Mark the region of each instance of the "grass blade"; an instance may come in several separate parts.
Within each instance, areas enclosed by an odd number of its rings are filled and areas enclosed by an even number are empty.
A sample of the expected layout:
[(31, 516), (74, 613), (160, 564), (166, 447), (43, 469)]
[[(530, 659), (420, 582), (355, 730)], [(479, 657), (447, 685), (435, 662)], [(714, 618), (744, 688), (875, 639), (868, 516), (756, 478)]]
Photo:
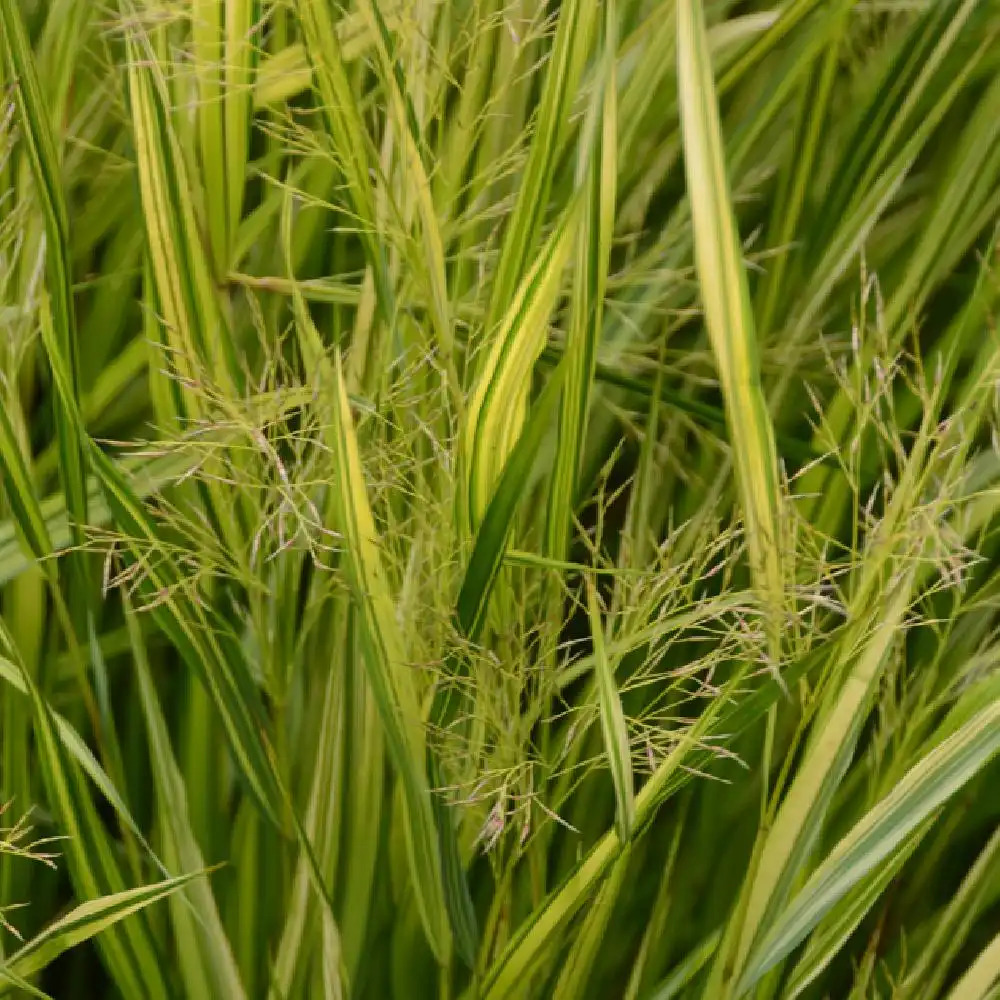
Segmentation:
[[(25, 671), (11, 642), (5, 626), (0, 625), (0, 639), (5, 657), (17, 666), (31, 701), (36, 744), (49, 800), (64, 832), (70, 872), (77, 892), (86, 901), (106, 895), (116, 896), (128, 890), (116, 856), (77, 765), (69, 758), (57, 733), (57, 725), (31, 676)], [(121, 927), (114, 927), (100, 939), (101, 949), (117, 981), (139, 995), (165, 1000), (169, 993), (148, 926), (142, 920), (130, 920)]]
[(788, 1000), (795, 1000), (824, 970), (902, 869), (920, 843), (923, 836), (933, 823), (933, 818), (915, 834), (906, 839), (889, 858), (853, 887), (849, 893), (835, 904), (820, 922), (810, 937), (801, 958), (794, 966), (787, 986)]
[(264, 815), (280, 828), (285, 798), (273, 766), (260, 697), (228, 625), (206, 604), (199, 601), (161, 543), (156, 525), (151, 521), (113, 461), (95, 448), (93, 464), (115, 522), (128, 541), (128, 561), (141, 568), (139, 589), (145, 599), (153, 604), (153, 616), (179, 653), (205, 686), (222, 721), (241, 772)]
[(538, 110), (536, 123), (522, 182), (517, 192), (517, 200), (507, 227), (492, 288), (486, 326), (489, 331), (499, 322), (504, 311), (527, 279), (528, 262), (534, 259), (536, 242), (541, 231), (574, 93), (581, 77), (597, 21), (598, 7), (586, 0), (570, 0), (559, 6), (557, 28)]
[(525, 497), (525, 487), (543, 441), (550, 428), (566, 369), (566, 365), (561, 365), (550, 377), (542, 394), (533, 406), (519, 438), (508, 458), (477, 532), (456, 605), (458, 623), (464, 634), (476, 642), (484, 622), (490, 596), (513, 530), (515, 514)]
[[(170, 119), (170, 109), (163, 72), (154, 47), (143, 32), (130, 0), (122, 0), (122, 13), (131, 25), (126, 36), (128, 95), (137, 154), (139, 186), (146, 229), (148, 251), (155, 280), (156, 296), (169, 350), (169, 361), (186, 381), (185, 410), (181, 415), (200, 415), (203, 404), (192, 388), (204, 380), (206, 372), (221, 386), (233, 391), (242, 381), (232, 336), (218, 333), (226, 327), (211, 280), (213, 270), (201, 239), (186, 164)], [(212, 183), (208, 184), (213, 213), (226, 213), (227, 196)], [(215, 149), (210, 158), (213, 169), (225, 170), (225, 158)], [(198, 23), (206, 25), (214, 12), (207, 10), (196, 11)], [(216, 239), (224, 239), (224, 233), (216, 233)], [(221, 175), (217, 187), (225, 186)], [(225, 226), (221, 221), (213, 229)]]
[(585, 436), (591, 390), (595, 374), (597, 349), (601, 331), (615, 217), (618, 130), (617, 55), (617, 5), (611, 0), (605, 5), (603, 39), (603, 78), (590, 107), (590, 123), (581, 144), (579, 178), (588, 188), (576, 257), (572, 307), (565, 350), (570, 367), (561, 402), (556, 453), (550, 490), (546, 540), (548, 556), (564, 560), (581, 459), (580, 453)]
[[(47, 705), (55, 731), (64, 749), (69, 756), (91, 780), (121, 820), (142, 844), (159, 867), (163, 867), (148, 848), (140, 830), (127, 805), (116, 787), (76, 728), (63, 716)], [(31, 690), (25, 681), (22, 669), (6, 657), (0, 656), (0, 678), (20, 693), (30, 698)]]
[[(75, 546), (82, 547), (88, 516), (87, 504), (85, 436), (72, 411), (79, 400), (79, 368), (76, 323), (72, 287), (69, 224), (56, 145), (52, 133), (50, 119), (20, 9), (14, 0), (1, 0), (0, 5), (0, 60), (11, 72), (16, 83), (11, 91), (39, 202), (44, 216), (48, 299), (41, 302), (40, 314), (43, 336), (53, 365), (61, 364), (66, 374), (62, 392), (56, 394), (54, 402), (60, 478), (70, 518), (70, 529)], [(86, 561), (79, 550), (69, 560), (72, 584), (70, 607), (75, 609), (88, 592)], [(45, 540), (37, 534), (37, 518), (30, 508), (33, 489), (14, 498), (8, 489), (8, 497), (22, 508), (22, 527), (30, 543), (40, 546)], [(8, 438), (9, 424), (5, 417), (3, 431), (3, 458), (19, 464)], [(85, 628), (80, 618), (74, 623), (81, 639)], [(11, 482), (15, 489), (24, 489), (24, 481)], [(15, 476), (23, 481), (23, 468)]]
[(95, 936), (146, 907), (172, 895), (194, 880), (204, 878), (203, 873), (194, 873), (169, 879), (150, 885), (124, 891), (79, 905), (7, 959), (8, 967), (19, 976), (24, 977), (32, 975), (49, 964), (66, 951)]
[(462, 519), (467, 530), (474, 532), (482, 522), (505, 463), (521, 432), (526, 408), (532, 369), (544, 346), (547, 322), (560, 290), (562, 273), (576, 235), (579, 203), (575, 203), (552, 234), (526, 275), (496, 331), (491, 334), (486, 354), (480, 359), (478, 376), (469, 399), (462, 437), (462, 456), (468, 484), (467, 505)]
[(607, 941), (609, 923), (631, 861), (631, 851), (626, 849), (618, 858), (597, 894), (578, 933), (575, 937), (552, 994), (552, 1000), (574, 1000), (586, 994), (594, 964), (602, 947)]
[(587, 607), (593, 643), (601, 723), (605, 749), (615, 791), (616, 807), (616, 821), (620, 840), (625, 844), (630, 840), (635, 824), (635, 799), (629, 735), (613, 670), (605, 649), (604, 630), (598, 598), (592, 582), (588, 578)]
[(379, 308), (384, 319), (391, 323), (395, 310), (395, 298), (385, 250), (375, 235), (379, 229), (376, 215), (372, 176), (376, 171), (371, 139), (366, 130), (353, 95), (341, 45), (328, 4), (320, 0), (296, 0), (295, 7), (302, 27), (304, 42), (330, 135), (336, 143), (350, 207), (356, 218), (358, 230), (375, 283)]
[[(141, 704), (145, 718), (158, 805), (165, 820), (166, 858), (168, 864), (182, 870), (199, 871), (205, 868), (202, 853), (190, 825), (184, 780), (173, 753), (166, 722), (158, 702), (144, 645), (135, 614), (126, 601), (126, 622), (133, 651)], [(206, 878), (193, 881), (180, 900), (171, 900), (171, 909), (178, 937), (186, 942), (179, 960), (187, 992), (231, 997), (237, 1000), (245, 996), (229, 943), (224, 933), (210, 882)]]
[(369, 29), (390, 103), (393, 123), (404, 147), (404, 177), (420, 220), (422, 255), (418, 255), (416, 263), (425, 273), (432, 321), (446, 366), (451, 374), (453, 387), (457, 395), (459, 389), (453, 358), (454, 347), (445, 268), (444, 246), (431, 193), (431, 189), (425, 157), (425, 144), (412, 102), (407, 92), (402, 67), (395, 55), (393, 40), (377, 0), (361, 0), (360, 7)]
[(12, 517), (12, 527), (17, 539), (23, 547), (48, 575), (51, 582), (55, 582), (55, 563), (49, 558), (55, 551), (46, 520), (36, 494), (36, 490), (5, 405), (0, 410), (0, 471)]
[(737, 992), (750, 990), (766, 971), (788, 954), (830, 908), (855, 884), (890, 854), (921, 824), (985, 766), (1000, 749), (1000, 704), (995, 704), (980, 713), (912, 768), (888, 795), (857, 824), (816, 870), (771, 927), (763, 941), (749, 956)]
[(350, 407), (338, 357), (334, 363), (334, 457), (337, 481), (334, 497), (338, 526), (344, 538), (344, 555), (359, 620), (367, 676), (379, 710), (389, 754), (401, 782), (405, 807), (405, 835), (411, 875), (425, 933), (436, 956), (444, 962), (452, 944), (442, 885), (441, 864), (429, 785), (424, 765), (425, 747), (419, 702), (377, 545), (377, 533), (368, 501)]
[(997, 934), (992, 940), (980, 953), (972, 964), (947, 995), (946, 1000), (992, 1000), (996, 995), (996, 987), (1000, 980), (1000, 934)]
[(679, 0), (677, 10), (678, 72), (685, 164), (695, 239), (695, 258), (706, 324), (726, 405), (727, 419), (745, 521), (752, 572), (765, 607), (769, 608), (772, 657), (779, 656), (784, 605), (784, 575), (780, 520), (781, 502), (773, 428), (760, 382), (760, 366), (752, 311), (723, 157), (721, 134), (701, 0)]

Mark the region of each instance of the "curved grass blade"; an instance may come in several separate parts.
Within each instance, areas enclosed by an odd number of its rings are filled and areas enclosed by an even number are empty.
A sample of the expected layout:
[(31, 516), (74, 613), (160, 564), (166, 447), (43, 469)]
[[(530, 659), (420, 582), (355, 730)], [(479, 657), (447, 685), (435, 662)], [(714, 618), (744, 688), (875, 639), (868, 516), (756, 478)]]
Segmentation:
[[(377, 534), (369, 502), (339, 352), (331, 363), (303, 300), (293, 283), (293, 301), (297, 332), (303, 356), (318, 370), (321, 382), (331, 394), (332, 423), (328, 435), (337, 481), (330, 498), (335, 527), (343, 538), (347, 574), (358, 622), (362, 659), (388, 751), (400, 780), (405, 819), (404, 836), (418, 911), (430, 947), (442, 965), (448, 961), (452, 944), (448, 904), (438, 840), (451, 830), (437, 827), (426, 767), (426, 745), (417, 690), (404, 654), (405, 646), (377, 546)], [(287, 199), (283, 225), (286, 261), (291, 269), (290, 213)]]
[[(784, 247), (792, 244), (805, 208), (808, 189), (821, 150), (822, 136), (830, 114), (830, 104), (838, 63), (848, 24), (848, 7), (845, 3), (824, 43), (824, 51), (817, 54), (799, 98), (794, 127), (796, 156), (785, 163), (779, 178), (779, 186), (769, 222), (767, 246)], [(781, 253), (770, 264), (757, 289), (755, 304), (759, 336), (766, 337), (784, 305), (782, 293), (794, 258), (788, 253)]]
[(490, 596), (512, 532), (515, 513), (525, 497), (525, 486), (536, 461), (541, 445), (552, 426), (552, 420), (566, 374), (567, 364), (561, 364), (549, 378), (539, 398), (531, 410), (517, 442), (504, 465), (501, 477), (492, 493), (486, 512), (479, 526), (457, 601), (456, 610), (459, 627), (470, 640), (476, 641), (482, 628)]
[(353, 918), (344, 922), (344, 960), (350, 982), (354, 982), (364, 965), (367, 921), (373, 905), (373, 890), (383, 857), (370, 835), (370, 831), (381, 827), (387, 808), (383, 792), (385, 769), (384, 743), (378, 709), (365, 676), (366, 669), (352, 630), (350, 634), (351, 656), (347, 671), (348, 745), (352, 748), (350, 772), (343, 804), (343, 841), (353, 860), (343, 880), (343, 912), (351, 914)]
[(521, 433), (532, 371), (544, 345), (548, 319), (560, 290), (563, 270), (576, 236), (579, 201), (574, 201), (519, 286), (499, 326), (491, 335), (486, 353), (480, 360), (478, 377), (469, 399), (462, 436), (461, 455), (467, 478), (467, 504), (462, 520), (464, 529), (474, 533), (481, 523), (508, 457)]
[[(313, 69), (307, 56), (305, 46), (299, 42), (290, 42), (261, 61), (253, 82), (253, 97), (255, 108), (289, 101), (313, 85)], [(367, 14), (363, 11), (343, 11), (334, 28), (340, 44), (343, 61), (348, 64), (365, 56), (376, 41), (369, 26)], [(406, 25), (406, 6), (397, 0), (390, 0), (380, 5), (379, 11), (389, 29)]]
[[(6, 411), (0, 411), (0, 472), (6, 483), (17, 491), (17, 504), (12, 504), (15, 517), (0, 522), (0, 585), (7, 583), (32, 566), (31, 558), (42, 560), (45, 553), (56, 553), (73, 545), (72, 531), (66, 509), (65, 496), (59, 491), (37, 502), (34, 487), (28, 490), (26, 484), (31, 482), (27, 468), (11, 449), (10, 441), (16, 446), (12, 428), (3, 429)], [(144, 499), (189, 476), (203, 458), (200, 454), (172, 448), (165, 454), (126, 455), (115, 462), (138, 499)], [(98, 479), (91, 474), (86, 482), (89, 525), (106, 526), (112, 516)], [(292, 412), (311, 396), (308, 389), (305, 395), (289, 392), (273, 400), (278, 404), (272, 412), (270, 402), (262, 396), (256, 400), (277, 418)], [(224, 446), (241, 432), (223, 429), (215, 440)], [(23, 549), (23, 544), (29, 544), (30, 559)], [(24, 542), (19, 541), (23, 530)]]
[(237, 233), (243, 209), (253, 116), (253, 92), (260, 46), (256, 33), (261, 22), (262, 10), (261, 0), (225, 0), (223, 25), (224, 33), (224, 67), (223, 131), (226, 145), (226, 233), (227, 237), (226, 254), (227, 268), (232, 265)]
[[(819, 710), (802, 760), (762, 843), (743, 912), (733, 915), (741, 927), (735, 956), (723, 955), (717, 962), (705, 996), (724, 997), (726, 981), (731, 989), (741, 974), (742, 962), (767, 934), (770, 923), (784, 911), (793, 886), (822, 829), (831, 800), (848, 767), (894, 640), (933, 563), (902, 560), (897, 548), (907, 505), (922, 489), (929, 464), (945, 445), (936, 439), (939, 398), (928, 407), (870, 549), (860, 564), (848, 616), (855, 623), (832, 648), (828, 666), (829, 686)], [(984, 352), (990, 361), (973, 379), (963, 405), (963, 418), (971, 428), (983, 418), (984, 399), (980, 386), (991, 380), (996, 347), (989, 341)], [(967, 436), (947, 453), (951, 469), (961, 470), (972, 442)], [(920, 535), (913, 543), (923, 548), (929, 541)], [(885, 579), (894, 580), (892, 589), (886, 588)], [(961, 533), (977, 529), (961, 525)]]
[(12, 525), (15, 539), (45, 572), (51, 584), (56, 582), (56, 570), (54, 561), (49, 558), (55, 551), (47, 522), (36, 494), (35, 486), (5, 406), (0, 406), (0, 472), (12, 517)]
[(869, 101), (851, 134), (843, 140), (843, 156), (826, 195), (827, 205), (809, 236), (810, 242), (820, 248), (833, 241), (831, 227), (839, 224), (862, 193), (870, 190), (877, 175), (883, 172), (892, 150), (897, 147), (906, 127), (926, 113), (925, 98), (941, 89), (942, 70), (950, 52), (961, 40), (963, 29), (981, 0), (953, 0), (928, 7), (912, 25), (870, 93)]
[(197, 88), (196, 127), (202, 184), (204, 189), (208, 242), (216, 281), (226, 273), (228, 265), (228, 244), (227, 147), (224, 123), (223, 94), (229, 95), (223, 80), (224, 52), (222, 17), (227, 4), (226, 0), (191, 0), (192, 63)]
[[(985, 42), (971, 52), (958, 73), (941, 88), (940, 96), (921, 118), (912, 135), (865, 192), (855, 200), (847, 217), (840, 219), (833, 235), (822, 247), (822, 258), (816, 266), (802, 302), (795, 308), (793, 322), (788, 335), (793, 343), (799, 343), (814, 326), (828, 302), (832, 291), (899, 193), (929, 141), (966, 89), (989, 47)], [(817, 508), (810, 517), (823, 531), (830, 531), (837, 524), (844, 502), (846, 485), (826, 469), (815, 468), (802, 478), (802, 493), (812, 495), (810, 505)], [(823, 421), (823, 437), (843, 442), (851, 426), (852, 406), (846, 390), (842, 388), (828, 404)], [(955, 320), (956, 326), (972, 315), (983, 297), (977, 295)], [(870, 348), (866, 347), (861, 364), (870, 365)], [(822, 446), (819, 433), (814, 436), (814, 445)], [(897, 332), (905, 332), (909, 327), (899, 325)]]
[[(502, 955), (497, 958), (484, 980), (481, 994), (482, 1000), (504, 1000), (518, 996), (521, 984), (539, 964), (554, 939), (587, 901), (625, 846), (615, 828), (601, 838), (566, 878), (520, 926)], [(776, 679), (750, 697), (727, 705), (730, 695), (739, 690), (746, 671), (740, 670), (728, 683), (722, 694), (683, 735), (635, 796), (635, 837), (652, 820), (663, 800), (690, 778), (689, 766), (700, 767), (697, 748), (700, 741), (717, 727), (726, 731), (738, 730), (750, 721), (758, 720), (783, 692)], [(804, 660), (799, 666), (803, 671), (809, 664)]]
[(631, 852), (627, 847), (612, 865), (611, 870), (595, 897), (593, 906), (589, 909), (562, 965), (562, 969), (552, 994), (552, 1000), (573, 1000), (586, 995), (588, 983), (593, 973), (593, 968), (607, 935), (609, 922), (621, 891), (631, 858)]
[[(323, 697), (323, 719), (316, 744), (316, 756), (319, 762), (312, 781), (302, 826), (311, 842), (318, 845), (324, 871), (336, 871), (336, 854), (338, 846), (336, 823), (342, 784), (340, 777), (343, 767), (343, 707), (333, 698), (334, 694), (341, 694), (343, 689), (335, 671), (330, 671)], [(270, 995), (274, 1000), (291, 994), (295, 975), (302, 976), (303, 956), (316, 937), (317, 929), (310, 920), (313, 913), (312, 881), (308, 858), (300, 858), (297, 864), (285, 916), (284, 926), (274, 962), (273, 979)], [(334, 1000), (340, 996), (340, 978), (335, 976), (336, 990), (328, 995)], [(322, 907), (320, 912), (323, 925), (331, 918), (327, 907)], [(335, 948), (339, 973), (341, 947), (338, 940)]]
[(858, 636), (868, 636), (838, 696), (831, 697), (825, 716), (814, 724), (815, 733), (760, 851), (745, 906), (732, 917), (741, 926), (738, 940), (733, 940), (737, 952), (732, 960), (720, 953), (713, 970), (713, 977), (706, 988), (706, 997), (729, 996), (753, 942), (775, 909), (783, 903), (795, 877), (817, 838), (834, 793), (842, 778), (854, 751), (862, 723), (870, 708), (872, 689), (883, 668), (892, 642), (910, 604), (915, 570), (900, 574), (900, 581), (883, 606), (873, 610), (871, 620), (861, 617), (855, 634), (850, 630), (830, 655), (833, 664), (859, 641)]
[(193, 881), (204, 877), (204, 873), (196, 872), (140, 887), (123, 891), (81, 904), (51, 925), (8, 958), (5, 965), (21, 978), (32, 975), (48, 965), (66, 951), (88, 940), (143, 909), (172, 895)]
[[(110, 778), (79, 733), (68, 720), (48, 705), (48, 709), (56, 732), (64, 748), (69, 755), (94, 784), (115, 812), (137, 839), (163, 873), (167, 875), (167, 870), (155, 856), (142, 834), (128, 807)], [(31, 692), (19, 667), (4, 656), (0, 656), (0, 678), (20, 693), (30, 698)]]
[(766, 936), (750, 954), (736, 991), (738, 995), (750, 990), (767, 971), (790, 952), (833, 905), (856, 883), (881, 863), (919, 826), (983, 768), (1000, 749), (1000, 703), (996, 703), (981, 712), (914, 765), (886, 797), (868, 813), (840, 842), (811, 876), (771, 926)]
[[(481, 992), (482, 1000), (500, 1000), (517, 997), (521, 984), (539, 964), (551, 942), (586, 903), (623, 847), (616, 830), (612, 829), (603, 836), (565, 879), (517, 930), (503, 954), (497, 958), (484, 980)], [(661, 804), (691, 779), (692, 773), (705, 766), (712, 752), (697, 745), (710, 732), (740, 733), (763, 718), (775, 702), (787, 693), (784, 685), (771, 675), (751, 695), (736, 697), (746, 673), (740, 669), (717, 699), (660, 764), (636, 795), (636, 836), (652, 820)], [(783, 679), (789, 685), (795, 685), (819, 664), (821, 657), (815, 653), (801, 659), (787, 669)], [(718, 934), (712, 947), (701, 961), (706, 961), (717, 953)]]
[[(672, 389), (664, 384), (659, 387), (658, 398), (664, 403), (696, 418), (700, 422), (712, 429), (725, 429), (726, 419), (724, 409)], [(604, 385), (622, 389), (648, 400), (658, 393), (656, 387), (647, 380), (597, 360), (594, 367), (594, 380)], [(781, 455), (804, 463), (817, 462), (833, 468), (837, 463), (835, 457), (806, 440), (787, 434), (780, 434), (776, 432), (776, 439)], [(566, 353), (551, 345), (544, 348), (538, 360), (551, 364), (557, 364)]]
[(374, 0), (360, 0), (361, 12), (369, 26), (384, 85), (387, 90), (394, 124), (404, 148), (405, 166), (404, 177), (419, 217), (423, 252), (416, 262), (425, 272), (431, 316), (442, 354), (452, 378), (455, 392), (459, 390), (457, 375), (454, 371), (454, 346), (445, 268), (444, 246), (432, 196), (426, 157), (426, 147), (411, 99), (408, 94), (401, 64), (396, 57), (394, 44), (379, 4)]
[(998, 827), (981, 850), (939, 919), (935, 921), (931, 938), (908, 974), (903, 986), (907, 994), (915, 1000), (933, 1000), (943, 995), (943, 987), (955, 958), (963, 947), (989, 904), (992, 878), (996, 870), (996, 861), (1000, 847), (1000, 827)]
[[(434, 794), (432, 798), (440, 851), (442, 876), (446, 905), (454, 938), (456, 952), (468, 969), (473, 970), (480, 941), (479, 927), (460, 850), (456, 813), (441, 794)], [(445, 784), (436, 754), (428, 747), (427, 758), (427, 771), (432, 788), (441, 788)]]
[(241, 216), (248, 154), (257, 45), (253, 44), (252, 34), (260, 16), (258, 0), (193, 0), (192, 13), (193, 61), (198, 90), (197, 127), (210, 250), (216, 280), (222, 280), (232, 264), (236, 233)]
[(659, 983), (655, 990), (642, 1000), (672, 1000), (681, 994), (681, 991), (691, 983), (702, 969), (706, 966), (718, 948), (721, 934), (717, 930), (707, 937), (681, 961), (669, 975)]
[(781, 501), (773, 427), (760, 382), (760, 363), (748, 287), (725, 168), (720, 125), (701, 0), (679, 0), (677, 10), (678, 73), (685, 168), (694, 229), (695, 260), (708, 334), (718, 369), (745, 521), (751, 569), (765, 607), (769, 610), (770, 653), (776, 662), (780, 655), (785, 573), (780, 521)]
[(54, 1000), (51, 996), (43, 992), (11, 971), (8, 966), (0, 962), (0, 995), (6, 993), (8, 984), (22, 991), (27, 995), (42, 1000)]
[(527, 161), (501, 248), (491, 290), (486, 329), (492, 331), (525, 281), (541, 230), (573, 101), (581, 79), (598, 16), (599, 6), (586, 0), (569, 0), (559, 5), (557, 25)]
[(845, 897), (837, 902), (824, 917), (810, 937), (801, 957), (792, 970), (786, 989), (788, 1000), (795, 1000), (822, 972), (837, 954), (909, 859), (933, 823), (933, 818), (919, 830), (908, 838), (885, 860), (856, 885)]
[(647, 916), (637, 954), (629, 972), (628, 983), (622, 995), (622, 1000), (645, 1000), (651, 987), (661, 979), (667, 957), (662, 952), (660, 944), (671, 923), (677, 899), (675, 888), (676, 868), (682, 837), (688, 829), (688, 805), (683, 800), (680, 804), (678, 820), (671, 836), (667, 854), (658, 876), (658, 885), (652, 907)]

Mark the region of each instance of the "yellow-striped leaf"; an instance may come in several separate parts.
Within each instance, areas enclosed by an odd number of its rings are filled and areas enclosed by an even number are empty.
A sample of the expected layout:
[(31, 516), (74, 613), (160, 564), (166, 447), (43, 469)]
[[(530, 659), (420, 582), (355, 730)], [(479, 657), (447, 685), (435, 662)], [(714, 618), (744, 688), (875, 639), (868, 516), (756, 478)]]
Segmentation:
[(779, 656), (784, 595), (783, 547), (781, 543), (781, 502), (773, 428), (760, 382), (760, 363), (747, 282), (726, 173), (720, 124), (701, 0), (678, 0), (677, 13), (678, 73), (685, 167), (694, 231), (695, 259), (706, 325), (725, 403), (731, 446), (742, 502), (751, 567), (762, 599), (770, 614), (771, 657)]

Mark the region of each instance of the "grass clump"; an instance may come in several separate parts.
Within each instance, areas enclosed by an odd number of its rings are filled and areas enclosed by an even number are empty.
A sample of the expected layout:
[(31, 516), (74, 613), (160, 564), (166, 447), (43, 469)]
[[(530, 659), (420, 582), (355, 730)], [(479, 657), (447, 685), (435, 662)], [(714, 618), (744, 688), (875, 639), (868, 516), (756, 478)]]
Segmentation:
[(997, 608), (1000, 136), (1000, 10), (989, 0), (932, 3), (458, 0), (88, 2), (0, 3), (0, 275), (3, 513), (0, 536), (0, 801), (32, 806), (40, 846), (59, 837), (60, 868), (24, 865), (25, 827), (0, 852), (0, 911), (30, 899), (0, 944), (0, 990), (60, 997), (602, 999), (989, 998), (1000, 990)]

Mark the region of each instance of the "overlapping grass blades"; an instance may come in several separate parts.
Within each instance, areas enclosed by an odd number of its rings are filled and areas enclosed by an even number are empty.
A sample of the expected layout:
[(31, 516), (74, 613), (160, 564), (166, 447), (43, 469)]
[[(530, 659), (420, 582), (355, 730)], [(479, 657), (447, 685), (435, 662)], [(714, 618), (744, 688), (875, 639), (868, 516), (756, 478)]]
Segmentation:
[[(999, 986), (998, 621), (997, 307), (1000, 296), (1000, 13), (992, 0), (926, 3), (456, 0), (232, 0), (0, 3), (0, 638), (0, 806), (31, 817), (0, 834), (0, 915), (32, 942), (23, 947), (0, 929), (0, 990), (14, 995), (452, 1000), (820, 1000), (824, 997), (986, 1000)], [(34, 837), (55, 846), (57, 873), (29, 861)]]

